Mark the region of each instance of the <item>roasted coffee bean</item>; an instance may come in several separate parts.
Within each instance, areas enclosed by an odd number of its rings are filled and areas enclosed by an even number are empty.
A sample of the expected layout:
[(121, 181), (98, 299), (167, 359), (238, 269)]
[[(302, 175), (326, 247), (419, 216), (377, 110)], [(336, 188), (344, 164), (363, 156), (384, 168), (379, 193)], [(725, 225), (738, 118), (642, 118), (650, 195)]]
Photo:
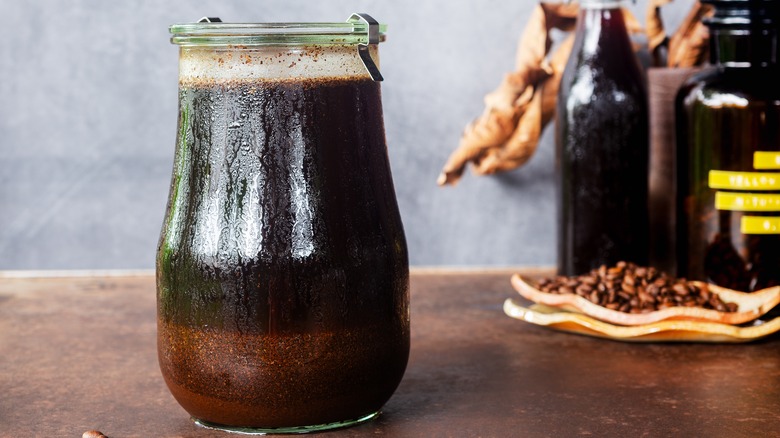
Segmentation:
[[(648, 269), (648, 274), (647, 274), (649, 278), (655, 278), (659, 275), (659, 271), (655, 268), (651, 267), (649, 268)], [(667, 274), (661, 273), (662, 274), (665, 276)]]
[(582, 284), (576, 288), (575, 292), (579, 295), (583, 296), (588, 295), (595, 290), (594, 289), (594, 288), (583, 283), (584, 284)]
[(684, 296), (688, 296), (689, 292), (688, 288), (683, 284), (679, 283), (672, 285), (672, 289), (679, 295)]
[(571, 287), (567, 286), (562, 286), (558, 289), (558, 293), (563, 294), (570, 294), (574, 293), (574, 291)]
[(699, 307), (726, 312), (735, 312), (739, 309), (737, 303), (726, 303), (716, 294), (709, 290), (706, 284), (689, 282), (685, 279), (675, 279), (652, 267), (639, 267), (632, 263), (620, 262), (614, 267), (603, 265), (583, 275), (575, 277), (558, 276), (554, 278), (540, 280), (538, 284), (539, 289), (545, 292), (560, 294), (576, 294), (609, 309), (629, 313), (644, 313), (676, 306)]
[(660, 290), (660, 289), (657, 285), (653, 284), (652, 284), (647, 287), (647, 292), (653, 296), (657, 296), (659, 294)]

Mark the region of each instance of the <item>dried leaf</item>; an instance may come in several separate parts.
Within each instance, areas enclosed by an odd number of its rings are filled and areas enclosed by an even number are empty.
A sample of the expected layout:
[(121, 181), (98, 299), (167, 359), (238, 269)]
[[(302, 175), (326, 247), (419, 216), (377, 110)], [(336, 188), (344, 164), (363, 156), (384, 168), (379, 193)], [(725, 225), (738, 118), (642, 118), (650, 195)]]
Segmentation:
[(668, 64), (671, 67), (678, 67), (683, 68), (702, 64), (708, 56), (709, 33), (702, 21), (703, 18), (710, 16), (714, 10), (711, 5), (706, 5), (697, 1), (685, 19), (676, 33), (670, 38)]
[(492, 110), (489, 115), (484, 116), (467, 126), (458, 147), (450, 156), (444, 166), (437, 180), (438, 185), (456, 184), (464, 172), (467, 163), (478, 160), (484, 151), (501, 144), (505, 132), (511, 132), (516, 125), (520, 110), (519, 108), (512, 108), (508, 110)]
[(646, 31), (648, 43), (648, 50), (655, 55), (660, 48), (668, 42), (668, 38), (665, 29), (660, 13), (661, 6), (671, 3), (672, 0), (650, 0), (648, 3), (648, 7), (646, 13)]
[(644, 31), (639, 20), (626, 8), (622, 8), (622, 12), (623, 14), (626, 27), (629, 34), (636, 34), (643, 33)]
[[(577, 4), (552, 4), (542, 3), (534, 11), (519, 41), (515, 72), (505, 75), (500, 85), (485, 97), (485, 109), (482, 115), (466, 127), (458, 147), (450, 156), (437, 181), (439, 185), (454, 184), (459, 180), (469, 162), (473, 162), (475, 174), (487, 174), (513, 169), (526, 163), (536, 150), (542, 130), (553, 119), (560, 79), (573, 44), (573, 34), (561, 45), (548, 62), (547, 55), (551, 47), (550, 30), (554, 28), (568, 31), (574, 28), (578, 11)], [(681, 63), (700, 59), (702, 50), (706, 49), (706, 38), (695, 25), (700, 17), (691, 18), (687, 31), (676, 43), (677, 55), (682, 56)], [(654, 36), (654, 48), (659, 48), (666, 39), (658, 8), (672, 0), (651, 0), (652, 17), (648, 20), (648, 29)], [(636, 17), (627, 10), (623, 9), (626, 26), (630, 33), (642, 33), (643, 29)]]
[(552, 43), (549, 37), (549, 30), (556, 27), (567, 31), (573, 27), (576, 19), (576, 5), (562, 4), (541, 4), (534, 9), (525, 30), (521, 36), (516, 57), (516, 71), (505, 76), (499, 87), (485, 97), (485, 110), (482, 115), (466, 127), (458, 147), (451, 155), (445, 165), (437, 181), (439, 185), (454, 184), (459, 180), (468, 162), (482, 160), (489, 149), (501, 147), (514, 132), (522, 116), (534, 95), (533, 88), (553, 74), (544, 61)]
[[(496, 89), (488, 94), (484, 98), (485, 110), (482, 117), (489, 117), (492, 111), (497, 111), (501, 112), (511, 110), (530, 101), (531, 97), (529, 83), (534, 84), (543, 80), (552, 73), (541, 67), (533, 69), (527, 69), (522, 72), (514, 72), (505, 75), (502, 81)], [(478, 119), (471, 123), (479, 123)]]
[(528, 86), (533, 84), (550, 74), (540, 67), (550, 46), (547, 36), (547, 13), (541, 5), (534, 10), (518, 43), (518, 49), (516, 54), (515, 71), (505, 76), (499, 87), (485, 97), (486, 115), (493, 109), (502, 110), (507, 110), (515, 106), (517, 98), (523, 94)]
[(561, 43), (552, 56), (548, 67), (554, 74), (538, 86), (528, 107), (521, 117), (515, 131), (502, 148), (490, 149), (482, 158), (475, 162), (475, 173), (481, 175), (511, 170), (525, 164), (535, 153), (541, 133), (545, 127), (554, 117), (559, 86), (562, 75), (573, 45), (574, 36), (571, 35)]
[(576, 21), (579, 11), (579, 6), (574, 3), (547, 3), (541, 2), (540, 6), (543, 10), (545, 14), (547, 37), (547, 51), (549, 51), (551, 44), (549, 37), (549, 29), (557, 29), (563, 31), (570, 31), (574, 29), (576, 25)]
[[(536, 92), (526, 108), (511, 136), (504, 147), (486, 150), (484, 154), (474, 160), (474, 172), (479, 175), (484, 175), (515, 168), (523, 164), (534, 154), (542, 128), (542, 92)], [(515, 146), (510, 149), (511, 145)]]

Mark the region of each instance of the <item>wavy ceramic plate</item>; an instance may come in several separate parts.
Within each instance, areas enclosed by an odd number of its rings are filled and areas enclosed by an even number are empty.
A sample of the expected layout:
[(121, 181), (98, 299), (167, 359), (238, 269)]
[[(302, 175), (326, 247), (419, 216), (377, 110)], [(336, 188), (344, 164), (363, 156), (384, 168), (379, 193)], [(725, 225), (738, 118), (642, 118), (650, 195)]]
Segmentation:
[(757, 320), (752, 325), (744, 327), (712, 322), (686, 321), (663, 321), (633, 326), (619, 326), (600, 321), (586, 315), (566, 311), (538, 304), (533, 305), (529, 308), (522, 307), (510, 298), (504, 302), (503, 310), (508, 316), (537, 325), (544, 326), (561, 331), (601, 338), (631, 342), (686, 342), (721, 343), (743, 343), (763, 338), (780, 331), (780, 317), (767, 321)]
[(733, 302), (738, 304), (738, 312), (720, 312), (715, 310), (696, 307), (673, 307), (642, 314), (632, 314), (610, 309), (596, 304), (576, 294), (555, 294), (543, 292), (537, 289), (516, 273), (511, 280), (513, 286), (520, 295), (533, 302), (560, 309), (578, 312), (609, 323), (630, 326), (644, 325), (656, 322), (673, 320), (688, 321), (714, 322), (724, 324), (742, 324), (757, 319), (780, 303), (780, 286), (773, 287), (750, 293), (740, 292), (708, 284), (709, 291), (716, 294), (725, 302)]

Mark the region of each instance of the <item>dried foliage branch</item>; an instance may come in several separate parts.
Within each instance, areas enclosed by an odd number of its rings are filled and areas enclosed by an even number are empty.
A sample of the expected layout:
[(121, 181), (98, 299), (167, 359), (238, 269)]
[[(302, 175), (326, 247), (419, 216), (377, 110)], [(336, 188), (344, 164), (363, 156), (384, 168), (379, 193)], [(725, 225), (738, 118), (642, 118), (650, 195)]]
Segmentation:
[(655, 66), (665, 65), (667, 55), (669, 39), (666, 33), (664, 24), (660, 13), (661, 7), (671, 2), (673, 0), (650, 0), (648, 3), (648, 8), (646, 12), (646, 28), (648, 51), (653, 55)]
[(524, 108), (518, 123), (511, 135), (500, 148), (493, 148), (486, 150), (479, 160), (474, 162), (474, 172), (482, 175), (511, 170), (524, 164), (531, 158), (535, 151), (543, 129), (554, 117), (558, 90), (562, 74), (574, 41), (573, 35), (570, 35), (556, 50), (549, 62), (548, 67), (552, 73), (546, 80), (538, 84), (534, 90), (533, 97)]
[(708, 50), (709, 34), (707, 28), (702, 22), (703, 18), (711, 16), (715, 9), (710, 5), (703, 4), (697, 1), (675, 34), (670, 38), (669, 45), (668, 66), (681, 68), (701, 65), (708, 58)]
[[(458, 147), (447, 160), (437, 181), (439, 185), (455, 185), (470, 162), (476, 175), (482, 175), (511, 170), (524, 164), (531, 158), (537, 147), (542, 130), (553, 119), (561, 76), (573, 44), (573, 34), (566, 38), (553, 53), (549, 54), (552, 44), (550, 36), (551, 30), (571, 31), (575, 27), (578, 10), (577, 4), (554, 4), (540, 3), (534, 10), (518, 43), (515, 71), (504, 76), (499, 86), (485, 97), (485, 109), (481, 116), (470, 123), (465, 129)], [(706, 32), (702, 35), (696, 24), (709, 12), (707, 8), (698, 3), (678, 33), (669, 40), (669, 61), (681, 66), (694, 61), (699, 62), (706, 53)], [(651, 0), (652, 13), (648, 13), (648, 34), (652, 48), (662, 47), (668, 40), (657, 8), (673, 0)], [(640, 23), (629, 11), (623, 9), (627, 28), (632, 33), (642, 32)]]
[[(475, 164), (475, 170), (479, 175), (498, 172), (497, 159), (499, 155), (507, 158), (508, 154), (499, 152), (504, 148), (519, 126), (531, 126), (533, 131), (541, 131), (535, 120), (541, 120), (542, 109), (538, 107), (543, 100), (541, 96), (536, 97), (543, 83), (555, 74), (546, 58), (552, 43), (549, 34), (551, 29), (571, 30), (576, 23), (577, 6), (568, 4), (542, 4), (536, 7), (518, 43), (515, 71), (505, 76), (499, 87), (485, 97), (485, 110), (482, 115), (467, 126), (464, 132), (458, 148), (452, 153), (444, 167), (438, 181), (439, 185), (454, 184), (461, 178), (467, 164), (471, 162)], [(513, 161), (521, 163), (525, 161), (521, 156), (528, 151), (520, 150), (520, 156), (512, 156)], [(520, 122), (529, 108), (534, 108), (521, 124)], [(531, 139), (534, 133), (530, 131), (525, 134)], [(521, 140), (515, 139), (514, 145)]]

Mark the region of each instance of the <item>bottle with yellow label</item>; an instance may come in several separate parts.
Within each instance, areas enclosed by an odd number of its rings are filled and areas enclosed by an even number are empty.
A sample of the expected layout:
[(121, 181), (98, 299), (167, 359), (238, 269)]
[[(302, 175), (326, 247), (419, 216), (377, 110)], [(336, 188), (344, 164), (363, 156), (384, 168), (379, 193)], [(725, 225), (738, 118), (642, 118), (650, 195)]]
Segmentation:
[(780, 284), (780, 37), (780, 2), (773, 0), (703, 0), (715, 6), (715, 15), (706, 21), (711, 35), (711, 68), (692, 77), (681, 89), (677, 97), (677, 275), (697, 280), (704, 280), (737, 290), (749, 291)]

